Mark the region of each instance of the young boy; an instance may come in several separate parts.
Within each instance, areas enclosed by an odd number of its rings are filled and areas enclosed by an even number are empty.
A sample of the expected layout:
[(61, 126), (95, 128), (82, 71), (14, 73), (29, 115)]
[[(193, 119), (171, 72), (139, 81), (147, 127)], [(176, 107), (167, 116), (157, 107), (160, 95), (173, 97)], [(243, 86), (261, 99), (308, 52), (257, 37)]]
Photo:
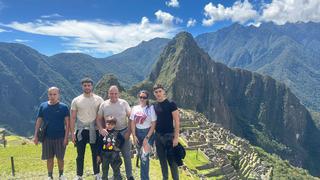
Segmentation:
[(110, 164), (113, 170), (113, 175), (115, 180), (121, 179), (120, 168), (122, 161), (120, 157), (120, 149), (122, 146), (125, 140), (124, 138), (119, 131), (115, 130), (114, 128), (116, 124), (116, 118), (112, 116), (108, 116), (105, 120), (105, 130), (109, 133), (104, 137), (100, 135), (98, 142), (99, 143), (98, 148), (98, 154), (97, 161), (100, 162), (102, 161), (102, 170), (103, 174), (101, 179), (106, 180), (108, 179), (108, 174), (109, 166)]

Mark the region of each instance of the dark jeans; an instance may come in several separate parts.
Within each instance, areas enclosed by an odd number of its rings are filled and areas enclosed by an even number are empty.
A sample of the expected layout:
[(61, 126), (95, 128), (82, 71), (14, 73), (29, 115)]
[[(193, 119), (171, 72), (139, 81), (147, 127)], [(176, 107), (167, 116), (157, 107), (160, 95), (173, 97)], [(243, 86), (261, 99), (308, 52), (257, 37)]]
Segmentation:
[(162, 134), (156, 133), (156, 150), (160, 163), (162, 172), (163, 180), (168, 180), (168, 164), (169, 164), (171, 172), (172, 179), (175, 180), (179, 180), (179, 176), (178, 167), (177, 163), (175, 162), (173, 150), (173, 133)]
[[(83, 130), (81, 134), (82, 136), (82, 140), (80, 141), (77, 140), (76, 142), (77, 154), (76, 162), (77, 166), (77, 175), (82, 177), (83, 173), (84, 159), (86, 147), (86, 144), (89, 143), (89, 130)], [(100, 172), (99, 165), (98, 167), (97, 160), (97, 152), (98, 150), (97, 143), (93, 144), (90, 144), (91, 151), (92, 155), (92, 161), (94, 174), (96, 174)], [(98, 131), (96, 131), (96, 137), (100, 136), (99, 135)]]
[(113, 174), (114, 180), (120, 180), (122, 179), (120, 171), (120, 167), (122, 163), (122, 161), (120, 157), (120, 152), (114, 151), (107, 152), (109, 151), (105, 152), (102, 152), (102, 173), (103, 171), (102, 179), (104, 180), (108, 180), (108, 177), (109, 165), (111, 166), (113, 170)]

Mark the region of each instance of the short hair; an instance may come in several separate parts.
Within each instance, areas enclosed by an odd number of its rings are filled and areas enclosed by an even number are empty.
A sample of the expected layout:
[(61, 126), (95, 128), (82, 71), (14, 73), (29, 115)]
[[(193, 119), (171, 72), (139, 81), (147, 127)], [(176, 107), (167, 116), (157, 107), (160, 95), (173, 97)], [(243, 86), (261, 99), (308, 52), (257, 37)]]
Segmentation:
[(93, 80), (90, 78), (86, 77), (86, 78), (81, 79), (81, 84), (87, 83), (91, 83), (93, 86)]
[(57, 90), (57, 91), (60, 95), (60, 89), (56, 87), (53, 86), (53, 87), (48, 88), (48, 93), (53, 90)]
[(107, 116), (105, 119), (105, 123), (115, 124), (113, 125), (115, 125), (117, 121), (117, 119), (113, 116)]
[(119, 88), (115, 85), (111, 85), (108, 90), (108, 92), (113, 89), (117, 90), (119, 93)]
[(153, 91), (159, 89), (163, 89), (164, 91), (164, 87), (160, 84), (155, 84), (153, 87)]

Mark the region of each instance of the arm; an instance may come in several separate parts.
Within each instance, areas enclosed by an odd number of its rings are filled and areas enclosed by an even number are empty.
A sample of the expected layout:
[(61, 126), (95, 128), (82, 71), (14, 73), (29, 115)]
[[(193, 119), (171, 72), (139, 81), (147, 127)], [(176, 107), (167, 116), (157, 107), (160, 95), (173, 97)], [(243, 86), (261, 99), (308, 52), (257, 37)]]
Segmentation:
[(107, 135), (108, 133), (106, 129), (104, 129), (102, 125), (104, 122), (103, 116), (98, 114), (96, 118), (96, 124), (99, 130), (99, 132), (103, 137)]
[(64, 145), (67, 146), (68, 144), (68, 140), (70, 125), (70, 117), (68, 116), (66, 116), (64, 120), (65, 124), (65, 130)]
[(70, 126), (70, 130), (72, 137), (72, 141), (75, 145), (76, 140), (75, 129), (75, 124), (77, 112), (76, 110), (71, 110)]
[(127, 141), (129, 139), (131, 132), (132, 128), (131, 124), (130, 120), (131, 122), (130, 117), (131, 110), (132, 109), (128, 108), (126, 113), (128, 118), (128, 127), (127, 131), (124, 135), (124, 137)]
[(38, 142), (38, 135), (37, 137), (38, 131), (40, 126), (43, 121), (41, 117), (38, 117), (36, 121), (35, 129), (34, 134), (34, 142), (37, 146)]
[(138, 139), (136, 135), (135, 128), (135, 121), (134, 120), (130, 120), (131, 122), (130, 121), (131, 125), (131, 131), (133, 138), (133, 143), (137, 145), (139, 143)]
[(156, 121), (152, 121), (151, 124), (151, 126), (147, 135), (144, 139), (143, 141), (143, 145), (146, 145), (148, 142), (150, 138), (154, 132), (156, 124)]
[(152, 120), (150, 129), (147, 135), (150, 139), (151, 136), (154, 132), (156, 124), (156, 121), (153, 121)]
[(179, 135), (180, 126), (180, 122), (179, 111), (177, 110), (173, 111), (172, 113), (174, 124), (174, 134), (173, 145), (174, 147), (178, 145)]

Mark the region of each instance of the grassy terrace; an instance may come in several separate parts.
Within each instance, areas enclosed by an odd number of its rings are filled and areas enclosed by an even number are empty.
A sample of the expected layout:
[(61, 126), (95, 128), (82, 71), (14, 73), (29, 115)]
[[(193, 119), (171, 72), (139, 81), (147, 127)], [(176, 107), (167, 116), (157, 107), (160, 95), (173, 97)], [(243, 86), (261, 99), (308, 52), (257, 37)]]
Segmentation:
[[(0, 145), (0, 179), (42, 179), (47, 176), (46, 167), (46, 162), (41, 160), (40, 161), (41, 153), (41, 145), (35, 146), (32, 142), (17, 136), (7, 136), (8, 143), (8, 147), (4, 148)], [(66, 151), (65, 160), (65, 174), (69, 179), (75, 176), (76, 169), (75, 164), (76, 166), (75, 158), (76, 160), (76, 149), (73, 144), (69, 144)], [(207, 163), (208, 161), (202, 153), (195, 150), (188, 150), (187, 155), (184, 161), (188, 168), (193, 169), (197, 166), (199, 166)], [(87, 146), (85, 159), (84, 174), (87, 178), (85, 179), (93, 179), (92, 174), (92, 166), (90, 146)], [(151, 179), (159, 179), (161, 176), (161, 170), (160, 166), (159, 161), (155, 159), (151, 159), (150, 166), (150, 175)], [(182, 170), (184, 169), (179, 169), (181, 179), (188, 180), (198, 179), (197, 177), (188, 171)], [(132, 158), (132, 163), (134, 167), (133, 172), (135, 177), (139, 178), (140, 169), (135, 167), (136, 158)], [(14, 157), (15, 171), (15, 178), (11, 174), (11, 163), (10, 158), (12, 156)], [(54, 176), (57, 177), (57, 167), (55, 162), (54, 172)], [(122, 171), (124, 175), (124, 165), (122, 165)], [(203, 172), (199, 172), (202, 174)]]

